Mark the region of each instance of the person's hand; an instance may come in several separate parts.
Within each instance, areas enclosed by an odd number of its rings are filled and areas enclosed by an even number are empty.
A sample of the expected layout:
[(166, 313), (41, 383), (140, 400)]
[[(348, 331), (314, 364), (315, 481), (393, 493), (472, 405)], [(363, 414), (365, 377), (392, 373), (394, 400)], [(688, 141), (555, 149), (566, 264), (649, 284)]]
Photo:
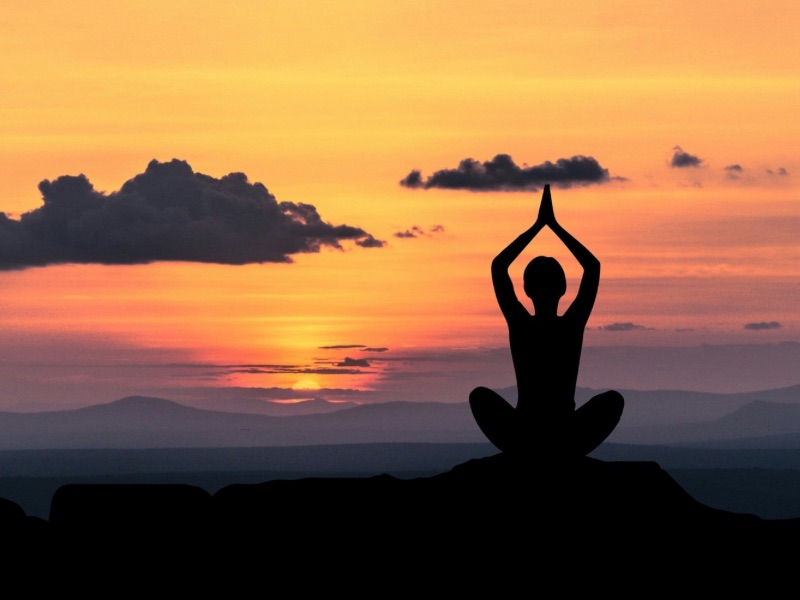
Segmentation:
[(549, 183), (544, 186), (544, 187), (537, 220), (541, 225), (549, 225), (551, 226), (556, 223), (552, 202)]

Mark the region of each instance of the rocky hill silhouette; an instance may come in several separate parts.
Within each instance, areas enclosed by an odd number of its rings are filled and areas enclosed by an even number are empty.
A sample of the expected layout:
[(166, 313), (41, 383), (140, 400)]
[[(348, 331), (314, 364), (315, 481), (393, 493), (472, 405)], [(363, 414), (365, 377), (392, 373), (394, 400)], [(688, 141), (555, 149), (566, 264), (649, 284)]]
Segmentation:
[(713, 578), (715, 573), (731, 582), (729, 569), (744, 565), (750, 575), (772, 568), (800, 533), (800, 519), (772, 520), (710, 508), (692, 498), (655, 462), (604, 461), (587, 458), (562, 466), (528, 463), (501, 453), (465, 462), (435, 476), (403, 480), (385, 474), (360, 478), (312, 478), (231, 485), (212, 493), (191, 485), (64, 485), (53, 496), (49, 520), (31, 517), (11, 501), (0, 501), (0, 521), (6, 549), (13, 548), (17, 562), (34, 555), (37, 567), (53, 573), (73, 573), (89, 565), (101, 565), (122, 577), (183, 577), (174, 560), (193, 565), (188, 581), (204, 581), (203, 568), (213, 569), (207, 575), (233, 571), (256, 558), (273, 577), (313, 577), (305, 585), (325, 587), (319, 574), (373, 573), (383, 577), (404, 577), (406, 582), (431, 579), (453, 591), (466, 591), (479, 584), (488, 585), (501, 574), (519, 586), (530, 577), (553, 578), (550, 569), (583, 562), (582, 576), (601, 577), (623, 568), (682, 581), (689, 576)]

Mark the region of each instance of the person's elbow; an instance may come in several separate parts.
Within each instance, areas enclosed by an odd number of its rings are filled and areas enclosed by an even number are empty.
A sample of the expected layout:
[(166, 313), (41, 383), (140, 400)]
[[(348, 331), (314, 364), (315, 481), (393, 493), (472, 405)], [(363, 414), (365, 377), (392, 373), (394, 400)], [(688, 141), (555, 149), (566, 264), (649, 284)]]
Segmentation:
[(498, 256), (493, 259), (491, 266), (491, 273), (493, 277), (498, 275), (502, 275), (508, 272), (508, 264)]
[(592, 272), (597, 274), (599, 276), (601, 265), (600, 261), (596, 257), (593, 256), (589, 257), (584, 265), (584, 270), (588, 272)]

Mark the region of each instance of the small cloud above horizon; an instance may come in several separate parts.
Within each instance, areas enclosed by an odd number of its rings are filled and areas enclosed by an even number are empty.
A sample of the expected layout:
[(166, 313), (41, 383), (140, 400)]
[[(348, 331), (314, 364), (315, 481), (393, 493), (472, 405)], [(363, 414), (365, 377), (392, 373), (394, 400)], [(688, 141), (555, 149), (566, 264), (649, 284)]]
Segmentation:
[(597, 328), (604, 331), (609, 331), (618, 332), (622, 331), (645, 330), (651, 330), (654, 328), (651, 328), (631, 322), (617, 322), (604, 325)]
[(415, 225), (410, 228), (403, 231), (394, 232), (394, 237), (401, 239), (414, 239), (422, 236), (427, 237), (431, 237), (436, 234), (445, 232), (445, 229), (443, 225), (436, 225), (429, 227), (427, 231), (419, 226)]
[(744, 170), (742, 166), (738, 164), (732, 164), (724, 167), (723, 170), (725, 173), (725, 177), (730, 180), (739, 180)]
[(602, 167), (596, 159), (590, 156), (577, 155), (570, 158), (560, 158), (553, 162), (549, 161), (530, 167), (526, 165), (518, 166), (509, 154), (498, 154), (492, 160), (481, 162), (468, 158), (462, 160), (456, 168), (438, 170), (424, 180), (420, 170), (413, 170), (400, 181), (401, 186), (416, 189), (457, 189), (473, 191), (534, 191), (543, 185), (548, 183), (561, 188), (567, 188), (577, 184), (581, 186), (604, 183), (611, 180), (608, 169)]
[(374, 347), (361, 344), (338, 344), (336, 345), (331, 345), (319, 346), (318, 349), (325, 350), (331, 350), (354, 349), (364, 352), (380, 353), (388, 351), (389, 347)]
[(66, 175), (39, 183), (44, 204), (15, 220), (0, 211), (0, 269), (18, 269), (67, 263), (120, 265), (143, 264), (160, 261), (180, 261), (237, 265), (272, 262), (291, 263), (293, 254), (319, 252), (322, 247), (341, 249), (343, 241), (351, 241), (361, 247), (376, 248), (386, 244), (362, 229), (349, 225), (334, 225), (323, 220), (313, 204), (280, 202), (260, 183), (251, 183), (243, 173), (233, 173), (217, 178), (195, 172), (187, 162), (174, 159), (168, 162), (151, 161), (144, 172), (125, 182), (119, 190), (108, 194), (96, 191), (85, 175)]
[(380, 248), (386, 246), (387, 242), (383, 240), (376, 239), (372, 234), (367, 234), (367, 236), (362, 239), (355, 240), (355, 245), (365, 248)]
[(328, 350), (343, 349), (366, 348), (366, 346), (362, 344), (340, 344), (338, 345), (333, 345), (319, 346), (318, 349)]
[(703, 163), (703, 159), (696, 155), (694, 155), (684, 151), (680, 146), (675, 146), (673, 149), (673, 155), (671, 161), (670, 166), (674, 168), (688, 168), (699, 167)]
[(258, 375), (290, 374), (305, 375), (357, 375), (363, 373), (351, 365), (345, 365), (341, 366), (337, 363), (329, 362), (325, 363), (332, 366), (275, 365), (248, 365), (225, 367), (215, 371), (210, 371), (203, 373), (201, 378), (212, 379), (217, 379), (235, 374)]
[(780, 177), (784, 177), (789, 175), (788, 171), (785, 168), (781, 167), (775, 170), (769, 169), (766, 170), (766, 171), (768, 175), (778, 176)]
[(345, 357), (344, 360), (336, 364), (335, 366), (340, 367), (348, 367), (346, 368), (355, 367), (370, 367), (370, 362), (366, 359), (358, 359), (349, 357)]
[(757, 331), (779, 329), (781, 328), (781, 324), (779, 322), (775, 321), (766, 322), (762, 321), (763, 322), (753, 322), (747, 323), (742, 327), (747, 330)]

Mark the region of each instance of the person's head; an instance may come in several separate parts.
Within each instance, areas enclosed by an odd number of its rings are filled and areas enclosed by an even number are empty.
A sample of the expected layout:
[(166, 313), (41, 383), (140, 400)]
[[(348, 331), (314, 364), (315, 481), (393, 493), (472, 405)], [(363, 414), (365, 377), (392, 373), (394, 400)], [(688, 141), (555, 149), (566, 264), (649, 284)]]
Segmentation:
[(539, 300), (548, 303), (557, 303), (566, 291), (566, 278), (564, 270), (555, 258), (544, 256), (538, 256), (530, 261), (524, 272), (524, 290), (527, 296), (531, 298), (535, 305)]

